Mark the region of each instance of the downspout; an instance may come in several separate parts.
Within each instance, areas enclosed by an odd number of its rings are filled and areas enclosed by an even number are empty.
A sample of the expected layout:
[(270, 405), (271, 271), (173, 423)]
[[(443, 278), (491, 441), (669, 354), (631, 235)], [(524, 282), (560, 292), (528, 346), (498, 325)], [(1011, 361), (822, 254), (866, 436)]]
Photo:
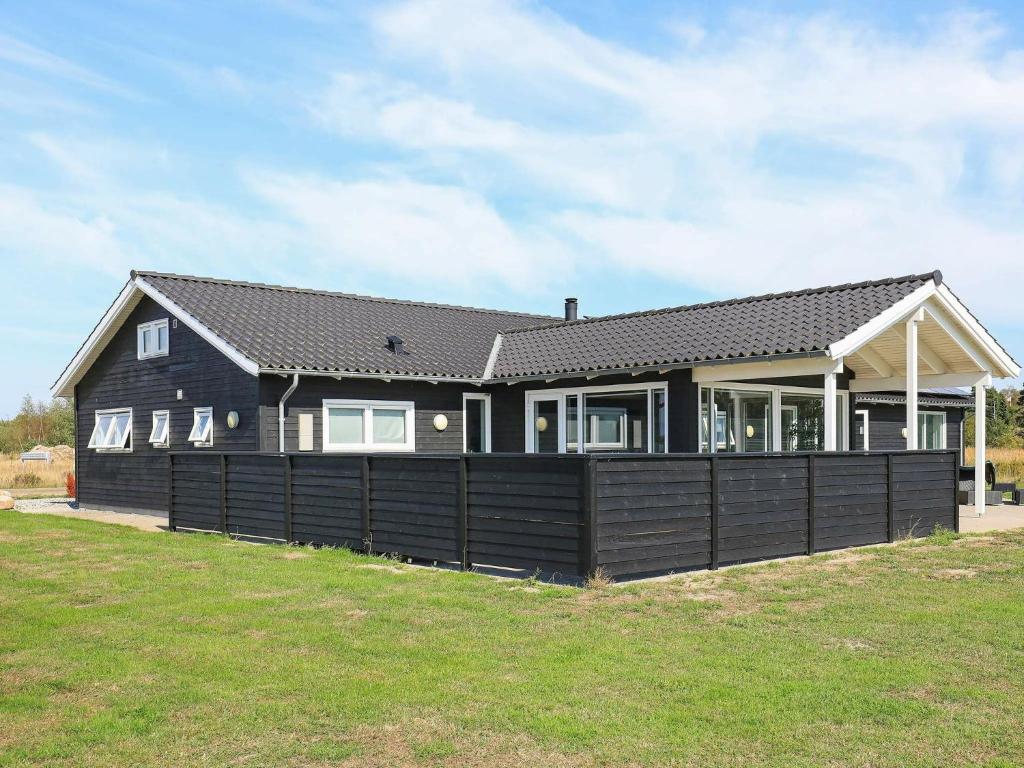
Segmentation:
[(295, 373), (291, 384), (283, 394), (279, 402), (278, 408), (279, 412), (278, 416), (279, 422), (279, 452), (285, 453), (285, 403), (298, 387), (299, 381), (299, 374)]

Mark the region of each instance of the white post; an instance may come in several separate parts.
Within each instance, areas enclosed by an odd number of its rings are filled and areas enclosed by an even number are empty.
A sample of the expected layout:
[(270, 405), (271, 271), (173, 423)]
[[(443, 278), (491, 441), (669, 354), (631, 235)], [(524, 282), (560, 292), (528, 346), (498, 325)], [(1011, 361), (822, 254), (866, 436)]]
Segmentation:
[(833, 452), (837, 450), (837, 375), (843, 368), (843, 358), (838, 358), (835, 362), (835, 366), (830, 372), (825, 374), (824, 379), (824, 450)]
[(984, 383), (980, 382), (975, 388), (975, 510), (978, 517), (985, 515), (985, 491), (986, 431), (986, 391)]
[(918, 450), (918, 321), (923, 318), (923, 311), (919, 310), (907, 321), (906, 330), (906, 379), (907, 383), (906, 404), (906, 431), (907, 450)]

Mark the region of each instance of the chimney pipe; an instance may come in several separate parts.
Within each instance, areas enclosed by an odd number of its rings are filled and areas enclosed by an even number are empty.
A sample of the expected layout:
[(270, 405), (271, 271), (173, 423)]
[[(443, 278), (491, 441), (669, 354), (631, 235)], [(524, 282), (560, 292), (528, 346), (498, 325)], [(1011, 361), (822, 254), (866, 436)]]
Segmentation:
[(577, 298), (569, 297), (565, 299), (564, 312), (564, 319), (567, 321), (573, 321), (577, 319), (577, 314), (578, 302)]

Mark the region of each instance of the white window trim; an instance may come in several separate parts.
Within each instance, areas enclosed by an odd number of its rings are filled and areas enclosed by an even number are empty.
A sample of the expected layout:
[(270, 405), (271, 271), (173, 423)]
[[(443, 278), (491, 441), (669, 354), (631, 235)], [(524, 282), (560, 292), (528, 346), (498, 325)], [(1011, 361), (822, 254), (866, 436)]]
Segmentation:
[[(410, 401), (361, 400), (343, 399), (324, 399), (322, 403), (322, 438), (323, 452), (355, 453), (374, 452), (415, 452), (415, 403)], [(328, 411), (332, 408), (350, 408), (363, 410), (363, 428), (364, 442), (357, 444), (332, 444), (329, 439), (330, 435)], [(373, 431), (373, 409), (399, 410), (404, 412), (406, 441), (400, 444), (392, 443), (372, 443)]]
[[(170, 334), (169, 333), (169, 322), (167, 318), (166, 318), (137, 325), (137, 356), (139, 360), (167, 356), (169, 355)], [(167, 342), (167, 346), (162, 350), (158, 347), (156, 351), (147, 353), (143, 351), (143, 335), (145, 331), (155, 331), (154, 340), (158, 345), (159, 337), (159, 330), (161, 327), (166, 331), (165, 335)]]
[[(88, 448), (101, 452), (119, 453), (132, 452), (134, 444), (132, 440), (133, 422), (133, 408), (114, 408), (95, 411), (95, 422), (97, 426), (102, 416), (110, 415), (114, 416), (125, 413), (129, 414), (128, 425), (121, 446), (108, 446), (104, 444), (96, 444), (92, 441), (96, 429), (90, 437)], [(104, 437), (104, 443), (107, 437), (111, 436), (117, 419), (113, 419)]]
[[(155, 447), (160, 447), (164, 448), (169, 447), (169, 410), (158, 410), (152, 412), (152, 427), (149, 442)], [(157, 423), (157, 419), (160, 415), (164, 417), (164, 425), (162, 435), (156, 435)]]
[[(700, 431), (702, 427), (702, 390), (707, 389), (711, 390), (711, 403), (713, 404), (715, 389), (735, 389), (749, 391), (771, 392), (772, 396), (772, 418), (773, 424), (771, 453), (782, 453), (782, 436), (781, 431), (782, 399), (783, 395), (792, 394), (800, 395), (805, 394), (824, 396), (824, 388), (814, 388), (780, 385), (770, 385), (741, 382), (721, 381), (705, 382), (698, 386), (697, 409), (697, 441), (698, 451), (701, 451)], [(841, 399), (840, 411), (837, 411), (837, 421), (841, 418), (844, 423), (842, 445), (836, 448), (840, 451), (848, 451), (850, 443), (849, 394), (848, 390), (837, 390), (836, 394)], [(717, 453), (717, 448), (709, 438), (709, 453)]]
[[(187, 441), (191, 443), (196, 447), (213, 447), (215, 438), (215, 428), (214, 409), (211, 407), (198, 407), (193, 409), (193, 424)], [(200, 416), (205, 413), (208, 413), (210, 417), (208, 424), (208, 439), (203, 440), (203, 435), (197, 433)]]
[(945, 450), (947, 447), (948, 433), (947, 435), (948, 419), (946, 411), (930, 409), (927, 410), (919, 409), (918, 414), (919, 418), (921, 415), (928, 414), (937, 415), (941, 417), (941, 444), (938, 448), (929, 450)]
[(863, 417), (864, 434), (863, 437), (863, 445), (862, 450), (866, 451), (870, 451), (870, 439), (869, 435), (870, 429), (870, 411), (865, 409), (860, 409), (855, 411), (855, 419), (858, 417)]
[(468, 447), (467, 420), (466, 416), (467, 412), (467, 401), (482, 401), (484, 404), (484, 448), (483, 452), (488, 453), (492, 452), (491, 441), (491, 397), (489, 393), (474, 393), (464, 392), (463, 397), (463, 452), (467, 452)]
[[(525, 392), (525, 444), (527, 453), (536, 453), (532, 413), (534, 405), (537, 401), (556, 400), (558, 409), (558, 437), (559, 453), (567, 453), (566, 416), (566, 398), (575, 395), (578, 399), (577, 411), (580, 416), (585, 412), (583, 395), (612, 392), (647, 392), (647, 453), (654, 453), (654, 426), (653, 421), (654, 391), (662, 391), (665, 399), (665, 406), (662, 427), (668, 453), (669, 402), (667, 382), (641, 382), (611, 385), (601, 385), (582, 387), (529, 390)], [(576, 453), (585, 453), (583, 427), (584, 419), (577, 417), (577, 426)]]

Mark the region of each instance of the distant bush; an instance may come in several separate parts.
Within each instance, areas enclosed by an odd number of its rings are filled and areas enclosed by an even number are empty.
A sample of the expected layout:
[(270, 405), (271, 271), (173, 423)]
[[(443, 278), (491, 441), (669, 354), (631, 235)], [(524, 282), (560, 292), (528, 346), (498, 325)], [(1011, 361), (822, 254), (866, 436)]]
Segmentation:
[(39, 487), (42, 483), (41, 477), (33, 473), (21, 473), (14, 476), (14, 487), (19, 488), (34, 488)]
[(77, 489), (75, 475), (69, 472), (66, 476), (65, 482), (66, 494), (68, 497), (77, 498)]

